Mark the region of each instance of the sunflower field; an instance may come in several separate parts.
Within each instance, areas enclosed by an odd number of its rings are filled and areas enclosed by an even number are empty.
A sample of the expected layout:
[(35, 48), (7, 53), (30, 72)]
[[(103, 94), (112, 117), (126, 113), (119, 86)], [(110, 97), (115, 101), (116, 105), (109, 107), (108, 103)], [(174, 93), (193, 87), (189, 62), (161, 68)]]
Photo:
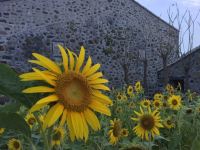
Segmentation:
[(140, 81), (136, 82), (135, 85), (126, 85), (118, 89), (108, 88), (108, 80), (104, 79), (103, 73), (99, 71), (101, 65), (92, 63), (92, 57), (85, 58), (85, 47), (81, 47), (79, 55), (77, 55), (68, 49), (58, 45), (62, 57), (60, 62), (55, 62), (44, 56), (37, 53), (33, 53), (34, 60), (27, 60), (33, 66), (32, 71), (21, 74), (16, 73), (12, 68), (4, 64), (0, 64), (0, 94), (10, 98), (10, 102), (4, 105), (0, 106), (0, 150), (83, 150), (173, 150), (200, 150), (200, 137), (199, 133), (200, 121), (200, 97), (196, 94), (188, 90), (186, 93), (182, 93), (181, 85), (176, 88), (168, 84), (163, 91), (154, 95), (151, 99), (148, 99)]

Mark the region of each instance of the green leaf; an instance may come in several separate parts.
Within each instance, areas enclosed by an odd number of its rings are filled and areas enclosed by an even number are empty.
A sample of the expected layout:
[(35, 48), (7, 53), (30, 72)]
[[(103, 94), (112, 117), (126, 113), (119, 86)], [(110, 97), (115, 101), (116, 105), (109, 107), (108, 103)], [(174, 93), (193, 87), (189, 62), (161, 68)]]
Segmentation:
[(4, 113), (0, 112), (0, 127), (2, 128), (9, 129), (13, 130), (18, 131), (29, 137), (31, 136), (31, 132), (29, 127), (25, 120), (19, 115), (15, 113)]
[(199, 150), (200, 148), (200, 137), (197, 136), (193, 142), (192, 145), (191, 150)]
[(6, 96), (16, 100), (20, 102), (26, 106), (29, 107), (36, 101), (31, 100), (33, 99), (33, 96), (32, 98), (30, 93), (30, 95), (24, 94), (21, 91), (27, 86), (26, 83), (20, 81), (20, 80), (17, 73), (7, 65), (3, 64), (0, 64), (0, 94), (2, 94)]
[(5, 112), (3, 113), (7, 112), (5, 113), (10, 113), (17, 112), (20, 108), (21, 104), (20, 106), (20, 103), (11, 103), (7, 104), (0, 106), (0, 113)]

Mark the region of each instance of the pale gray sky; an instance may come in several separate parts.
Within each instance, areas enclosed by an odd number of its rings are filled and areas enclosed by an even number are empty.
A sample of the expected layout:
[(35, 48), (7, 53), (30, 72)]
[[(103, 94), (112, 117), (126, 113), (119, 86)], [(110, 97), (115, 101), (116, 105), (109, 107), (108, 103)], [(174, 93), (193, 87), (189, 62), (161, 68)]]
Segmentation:
[[(177, 4), (180, 9), (180, 13), (183, 14), (184, 14), (185, 10), (189, 10), (190, 11), (192, 16), (195, 17), (200, 9), (200, 0), (135, 0), (145, 7), (151, 11), (158, 16), (159, 16), (163, 19), (168, 22), (169, 18), (168, 20), (167, 10), (168, 10), (170, 6), (172, 10), (175, 10), (175, 6), (172, 5), (177, 3)], [(199, 16), (196, 21), (195, 27), (194, 42), (193, 47), (199, 46), (200, 44), (200, 13)], [(188, 36), (185, 36), (184, 43), (185, 47), (184, 50), (185, 52), (187, 50)], [(186, 27), (186, 25), (183, 26)]]

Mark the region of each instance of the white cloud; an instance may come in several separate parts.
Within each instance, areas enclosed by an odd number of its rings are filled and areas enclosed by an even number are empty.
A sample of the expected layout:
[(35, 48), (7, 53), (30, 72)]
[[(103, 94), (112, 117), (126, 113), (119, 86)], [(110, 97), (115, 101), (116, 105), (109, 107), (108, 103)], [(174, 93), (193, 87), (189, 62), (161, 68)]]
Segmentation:
[(200, 6), (200, 0), (176, 0), (177, 2), (181, 2), (186, 5), (189, 6), (193, 6), (197, 7)]

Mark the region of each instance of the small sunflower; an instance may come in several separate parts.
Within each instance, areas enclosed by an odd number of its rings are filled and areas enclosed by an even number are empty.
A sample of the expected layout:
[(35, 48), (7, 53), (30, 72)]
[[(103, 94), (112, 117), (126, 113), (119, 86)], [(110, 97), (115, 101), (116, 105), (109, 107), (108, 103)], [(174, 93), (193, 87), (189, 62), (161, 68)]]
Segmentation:
[(30, 113), (26, 115), (25, 119), (27, 123), (30, 127), (31, 128), (35, 125), (36, 121), (36, 119), (34, 115)]
[(88, 138), (89, 132), (88, 125), (90, 125), (92, 129), (96, 131), (100, 129), (100, 124), (98, 119), (96, 115), (93, 110), (100, 113), (110, 116), (111, 114), (110, 109), (107, 107), (113, 103), (110, 98), (103, 94), (100, 90), (109, 91), (111, 90), (104, 84), (109, 80), (104, 79), (102, 73), (98, 71), (100, 67), (100, 64), (92, 65), (92, 61), (91, 57), (88, 58), (85, 66), (83, 66), (85, 58), (85, 50), (83, 46), (81, 48), (79, 56), (74, 57), (73, 52), (67, 49), (68, 55), (65, 50), (62, 46), (58, 45), (62, 56), (62, 66), (60, 67), (53, 61), (46, 57), (36, 53), (33, 53), (33, 56), (37, 59), (28, 61), (44, 68), (44, 71), (34, 68), (33, 67), (33, 72), (31, 72), (20, 75), (21, 81), (33, 81), (38, 80), (43, 81), (47, 83), (40, 86), (36, 86), (25, 89), (22, 93), (49, 93), (50, 95), (39, 100), (36, 103), (30, 110), (30, 112), (37, 111), (47, 105), (51, 104), (49, 110), (46, 115), (44, 120), (43, 127), (45, 129), (52, 126), (54, 124), (61, 118), (60, 120), (67, 123), (70, 133), (70, 137), (73, 142), (75, 139), (85, 139), (85, 142)]
[(143, 88), (140, 81), (137, 81), (134, 87), (136, 92), (139, 93), (143, 90)]
[(140, 106), (140, 113), (135, 111), (134, 110), (135, 114), (139, 117), (135, 118), (130, 118), (133, 120), (138, 122), (137, 126), (133, 128), (133, 130), (136, 134), (139, 137), (148, 141), (151, 139), (150, 137), (154, 138), (155, 135), (160, 135), (159, 128), (163, 127), (163, 125), (161, 123), (160, 113), (156, 110), (155, 110), (152, 112), (150, 107), (149, 106), (147, 111), (144, 111)]
[(122, 121), (121, 123), (120, 119), (113, 119), (115, 120), (111, 120), (110, 123), (110, 128), (111, 128), (108, 133), (109, 137), (110, 137), (110, 141), (109, 142), (113, 145), (115, 145), (119, 140), (121, 136), (122, 128)]
[(140, 102), (140, 104), (142, 107), (146, 108), (150, 107), (151, 103), (151, 101), (147, 99), (143, 100)]
[(174, 92), (174, 87), (172, 85), (168, 84), (166, 86), (166, 88), (165, 88), (169, 95), (172, 95)]
[(164, 120), (163, 124), (165, 128), (170, 129), (175, 127), (175, 123), (173, 121), (171, 117), (169, 117), (165, 120)]
[(168, 102), (170, 108), (174, 110), (179, 110), (181, 106), (181, 100), (182, 102), (181, 97), (182, 96), (176, 95), (171, 95), (173, 96), (169, 97)]
[(116, 99), (119, 101), (122, 101), (123, 99), (123, 95), (121, 93), (117, 93)]
[(7, 146), (8, 144), (8, 150), (22, 150), (22, 146), (20, 141), (14, 138), (13, 138), (9, 140)]
[(130, 102), (128, 105), (129, 108), (131, 109), (135, 108), (135, 103), (134, 102)]
[(168, 106), (167, 102), (165, 100), (162, 104), (163, 108), (167, 108)]
[(161, 100), (161, 102), (164, 98), (163, 94), (159, 93), (156, 93), (154, 96), (154, 100)]
[(4, 133), (5, 129), (6, 128), (0, 128), (0, 135), (2, 135)]
[(121, 134), (123, 137), (127, 137), (129, 133), (128, 129), (123, 128), (121, 131)]
[(153, 106), (156, 108), (160, 109), (163, 105), (162, 101), (158, 99), (155, 99), (153, 102)]
[(52, 142), (52, 146), (60, 146), (64, 138), (64, 129), (61, 127), (57, 127), (53, 129)]
[(127, 94), (130, 96), (134, 95), (133, 94), (133, 88), (130, 84), (127, 89)]
[(115, 110), (116, 114), (119, 114), (123, 112), (123, 108), (120, 106), (118, 106)]

